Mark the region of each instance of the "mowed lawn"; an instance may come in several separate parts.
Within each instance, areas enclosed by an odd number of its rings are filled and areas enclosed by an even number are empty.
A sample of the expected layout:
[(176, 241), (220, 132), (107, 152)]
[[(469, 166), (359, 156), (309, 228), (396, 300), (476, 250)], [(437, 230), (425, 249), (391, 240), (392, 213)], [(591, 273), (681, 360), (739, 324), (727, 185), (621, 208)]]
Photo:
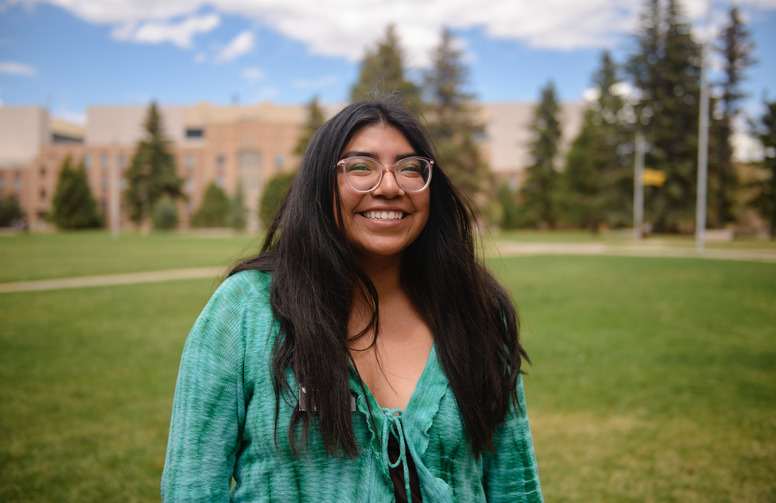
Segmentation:
[[(522, 316), (524, 343), (533, 361), (525, 379), (529, 411), (545, 496), (547, 502), (776, 502), (776, 264), (690, 259), (579, 256), (529, 256), (495, 259), (489, 264), (512, 292)], [(187, 332), (217, 284), (216, 278), (0, 295), (0, 502), (158, 501), (172, 396), (180, 354)], [(93, 274), (184, 267), (224, 266), (255, 241), (245, 237), (205, 238), (194, 236), (129, 236), (125, 246), (113, 246), (106, 234), (0, 237), (0, 281)], [(24, 244), (5, 245), (19, 238), (35, 238), (35, 245), (47, 248), (30, 253)], [(100, 266), (89, 265), (89, 248), (111, 254), (91, 259)]]

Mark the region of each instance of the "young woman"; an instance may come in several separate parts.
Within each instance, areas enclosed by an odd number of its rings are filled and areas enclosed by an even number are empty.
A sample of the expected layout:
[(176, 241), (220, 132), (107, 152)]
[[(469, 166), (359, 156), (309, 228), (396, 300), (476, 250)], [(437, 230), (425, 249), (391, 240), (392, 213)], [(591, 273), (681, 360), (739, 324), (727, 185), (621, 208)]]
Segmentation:
[(298, 174), (257, 256), (238, 265), (215, 293), (194, 326), (185, 345), (175, 395), (162, 490), (163, 501), (208, 501), (464, 502), (487, 501), (538, 502), (542, 497), (523, 395), (520, 363), (528, 358), (518, 341), (518, 318), (510, 297), (475, 256), (471, 212), (434, 158), (433, 148), (420, 123), (393, 98), (351, 104), (325, 124), (310, 142)]

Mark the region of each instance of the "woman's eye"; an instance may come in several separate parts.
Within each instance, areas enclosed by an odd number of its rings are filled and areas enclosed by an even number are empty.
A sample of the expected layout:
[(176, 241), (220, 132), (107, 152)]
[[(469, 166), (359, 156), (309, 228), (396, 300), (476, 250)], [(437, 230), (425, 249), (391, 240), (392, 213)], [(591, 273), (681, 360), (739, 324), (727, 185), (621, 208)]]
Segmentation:
[(347, 167), (348, 172), (370, 172), (374, 169), (368, 164), (363, 162), (356, 162), (351, 164)]
[(400, 173), (407, 175), (411, 175), (420, 174), (422, 170), (421, 166), (417, 163), (408, 163), (400, 167)]

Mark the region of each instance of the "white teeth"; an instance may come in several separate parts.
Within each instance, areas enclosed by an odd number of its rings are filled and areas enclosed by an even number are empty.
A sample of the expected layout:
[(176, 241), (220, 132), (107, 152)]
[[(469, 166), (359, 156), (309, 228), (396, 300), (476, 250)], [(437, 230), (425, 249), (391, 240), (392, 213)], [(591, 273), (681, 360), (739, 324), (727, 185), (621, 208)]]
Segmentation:
[(364, 213), (364, 217), (365, 216), (370, 219), (387, 220), (398, 220), (404, 217), (404, 212), (384, 211), (369, 211)]

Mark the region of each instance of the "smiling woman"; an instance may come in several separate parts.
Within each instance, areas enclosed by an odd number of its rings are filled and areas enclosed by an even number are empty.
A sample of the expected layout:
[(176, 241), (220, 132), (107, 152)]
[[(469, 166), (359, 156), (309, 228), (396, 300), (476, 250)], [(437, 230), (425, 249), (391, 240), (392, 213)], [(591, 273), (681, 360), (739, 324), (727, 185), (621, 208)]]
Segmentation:
[(471, 212), (434, 158), (433, 148), (419, 122), (394, 97), (353, 103), (321, 127), (311, 140), (294, 183), (271, 226), (260, 254), (237, 265), (198, 318), (185, 346), (176, 389), (162, 489), (164, 501), (493, 501), (540, 502), (542, 497), (523, 395), (521, 367), (527, 356), (518, 341), (518, 317), (510, 297), (475, 256)]

